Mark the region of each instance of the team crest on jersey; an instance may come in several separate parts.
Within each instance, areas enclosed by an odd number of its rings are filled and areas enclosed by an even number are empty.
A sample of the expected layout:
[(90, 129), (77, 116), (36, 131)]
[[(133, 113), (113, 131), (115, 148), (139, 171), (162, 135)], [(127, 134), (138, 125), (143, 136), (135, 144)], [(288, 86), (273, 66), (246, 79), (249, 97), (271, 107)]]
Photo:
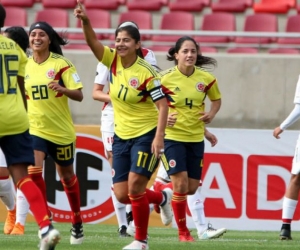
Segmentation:
[(54, 79), (55, 75), (55, 73), (54, 69), (51, 69), (47, 71), (46, 76), (46, 77), (50, 79)]
[(130, 86), (136, 89), (139, 85), (139, 82), (137, 78), (130, 78), (129, 83)]
[(200, 92), (204, 92), (205, 88), (205, 87), (204, 83), (200, 82), (196, 84), (196, 90)]
[(176, 166), (176, 161), (172, 159), (169, 161), (169, 165), (172, 169), (173, 168)]

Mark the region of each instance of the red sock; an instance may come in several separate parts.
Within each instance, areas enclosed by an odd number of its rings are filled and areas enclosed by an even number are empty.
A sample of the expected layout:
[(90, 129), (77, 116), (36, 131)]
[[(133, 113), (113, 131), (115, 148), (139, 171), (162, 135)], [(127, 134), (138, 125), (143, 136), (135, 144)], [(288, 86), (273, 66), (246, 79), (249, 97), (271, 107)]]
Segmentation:
[(187, 197), (187, 193), (183, 194), (175, 192), (173, 194), (172, 201), (172, 205), (174, 216), (178, 227), (179, 235), (182, 231), (182, 233), (188, 231), (188, 229), (186, 225), (186, 213)]
[(49, 217), (50, 215), (50, 214), (47, 202), (46, 191), (46, 185), (42, 175), (43, 173), (43, 169), (42, 167), (34, 166), (29, 166), (28, 169), (28, 173), (30, 177), (36, 185), (39, 188), (44, 199), (44, 202), (46, 206), (48, 213)]
[(68, 198), (69, 203), (71, 208), (72, 214), (72, 223), (74, 224), (78, 223), (82, 223), (81, 213), (80, 206), (80, 192), (78, 180), (75, 174), (70, 180), (66, 181), (65, 181), (61, 179), (61, 182), (64, 188), (64, 190)]
[(149, 202), (146, 195), (146, 191), (145, 193), (137, 195), (129, 195), (130, 201), (131, 199), (132, 211), (133, 217), (136, 230), (135, 237), (135, 239), (141, 241), (145, 241), (147, 238), (147, 234), (150, 210), (149, 209)]
[(23, 178), (17, 183), (17, 187), (22, 191), (26, 198), (29, 204), (31, 210), (40, 228), (40, 229), (50, 225), (50, 221), (48, 216), (47, 213), (47, 207), (43, 204), (45, 204), (44, 199), (39, 189), (31, 179), (29, 176), (27, 176)]
[(160, 205), (161, 204), (163, 200), (163, 196), (162, 192), (156, 192), (149, 189), (146, 189), (146, 195), (149, 202), (150, 203), (156, 204)]
[(173, 185), (171, 181), (170, 183), (168, 183), (162, 186), (161, 190), (162, 188), (162, 190), (166, 188), (171, 188), (169, 189), (173, 190)]

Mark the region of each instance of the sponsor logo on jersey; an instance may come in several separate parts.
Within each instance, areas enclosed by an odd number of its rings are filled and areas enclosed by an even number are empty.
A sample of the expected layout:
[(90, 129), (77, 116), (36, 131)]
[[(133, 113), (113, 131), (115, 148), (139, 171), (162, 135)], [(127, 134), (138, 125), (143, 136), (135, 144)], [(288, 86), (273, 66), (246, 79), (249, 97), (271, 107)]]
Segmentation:
[(55, 73), (54, 69), (51, 69), (47, 71), (46, 76), (46, 77), (50, 79), (54, 79), (55, 75)]
[(135, 78), (130, 78), (129, 83), (130, 86), (136, 89), (139, 85), (139, 83), (138, 79), (134, 77)]
[(178, 92), (181, 91), (179, 87), (176, 87), (174, 90), (174, 92)]
[(196, 87), (196, 90), (200, 92), (204, 92), (205, 88), (205, 84), (201, 82), (197, 83), (195, 87)]

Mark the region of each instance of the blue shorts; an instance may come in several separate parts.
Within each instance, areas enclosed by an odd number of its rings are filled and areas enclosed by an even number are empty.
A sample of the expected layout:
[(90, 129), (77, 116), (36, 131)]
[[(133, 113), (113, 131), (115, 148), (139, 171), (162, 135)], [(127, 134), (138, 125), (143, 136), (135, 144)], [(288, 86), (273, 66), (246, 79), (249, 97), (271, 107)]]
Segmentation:
[(32, 140), (28, 130), (20, 134), (4, 136), (0, 138), (0, 146), (5, 156), (8, 168), (10, 165), (19, 164), (23, 164), (34, 165), (34, 154), (32, 144)]
[(200, 142), (182, 142), (171, 140), (165, 139), (165, 147), (164, 154), (161, 159), (164, 166), (169, 176), (175, 174), (179, 172), (187, 171), (189, 178), (200, 180), (201, 179), (203, 162), (204, 148), (204, 141)]
[(75, 142), (72, 143), (67, 145), (59, 145), (51, 142), (47, 140), (34, 135), (32, 135), (33, 146), (34, 150), (40, 151), (44, 152), (47, 157), (49, 155), (54, 161), (56, 163), (61, 166), (68, 166), (72, 164), (73, 164), (74, 160), (75, 148)]
[(122, 139), (115, 134), (113, 143), (112, 147), (113, 159), (113, 183), (127, 181), (128, 179), (129, 172), (133, 172), (145, 176), (150, 179), (152, 175), (155, 171), (158, 165), (159, 160), (151, 152), (151, 146), (157, 129), (154, 129), (149, 132), (139, 137), (131, 139), (125, 140)]

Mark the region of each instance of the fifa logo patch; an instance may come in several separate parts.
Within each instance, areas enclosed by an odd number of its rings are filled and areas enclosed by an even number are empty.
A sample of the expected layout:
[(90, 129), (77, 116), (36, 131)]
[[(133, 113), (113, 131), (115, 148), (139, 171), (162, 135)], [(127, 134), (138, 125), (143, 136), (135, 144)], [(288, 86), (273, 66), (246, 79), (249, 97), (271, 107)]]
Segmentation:
[(205, 87), (204, 83), (198, 82), (200, 83), (195, 84), (197, 85), (195, 86), (197, 91), (200, 92), (204, 92), (205, 91)]
[(176, 167), (176, 161), (172, 159), (169, 161), (169, 165), (171, 169), (172, 168)]
[(46, 77), (50, 79), (54, 79), (55, 75), (55, 73), (54, 69), (51, 69), (47, 71), (46, 76)]
[(130, 78), (129, 81), (129, 85), (134, 88), (136, 89), (139, 85), (139, 82), (137, 78)]

